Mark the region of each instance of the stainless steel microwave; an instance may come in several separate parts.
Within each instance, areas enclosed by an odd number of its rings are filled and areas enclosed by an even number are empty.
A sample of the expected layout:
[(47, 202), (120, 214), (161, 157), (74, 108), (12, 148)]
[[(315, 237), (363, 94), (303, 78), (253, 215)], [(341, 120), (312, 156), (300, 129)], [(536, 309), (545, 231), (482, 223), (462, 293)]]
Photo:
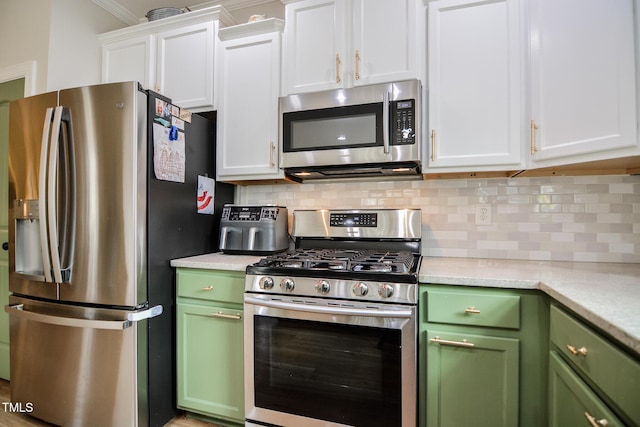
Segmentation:
[(421, 86), (418, 80), (405, 81), (310, 93), (290, 95), (279, 99), (280, 119), (280, 166), (288, 176), (297, 180), (350, 177), (367, 177), (401, 175), (419, 175), (421, 166), (420, 150)]

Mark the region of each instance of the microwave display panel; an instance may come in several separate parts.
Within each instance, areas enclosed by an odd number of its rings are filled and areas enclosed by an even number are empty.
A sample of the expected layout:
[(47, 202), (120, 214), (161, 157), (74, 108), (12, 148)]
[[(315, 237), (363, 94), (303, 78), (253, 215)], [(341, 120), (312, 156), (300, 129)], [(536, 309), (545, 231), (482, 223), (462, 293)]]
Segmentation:
[(285, 152), (321, 150), (362, 147), (383, 146), (382, 119), (383, 108), (381, 103), (369, 104), (285, 113), (283, 117), (284, 124), (283, 147)]
[(392, 102), (391, 109), (391, 145), (414, 144), (415, 142), (415, 115), (414, 100), (403, 100)]

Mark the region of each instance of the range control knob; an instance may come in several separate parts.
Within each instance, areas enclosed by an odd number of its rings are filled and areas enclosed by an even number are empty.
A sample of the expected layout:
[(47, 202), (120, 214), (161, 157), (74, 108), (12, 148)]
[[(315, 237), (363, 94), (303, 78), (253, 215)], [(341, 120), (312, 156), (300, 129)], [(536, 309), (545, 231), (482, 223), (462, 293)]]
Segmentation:
[(272, 289), (274, 285), (274, 280), (270, 277), (262, 277), (259, 282), (259, 286), (261, 289), (268, 290)]
[(353, 291), (354, 295), (359, 296), (366, 296), (368, 292), (368, 287), (366, 283), (362, 282), (357, 282), (353, 287)]
[(393, 285), (389, 284), (381, 284), (378, 289), (378, 293), (381, 298), (389, 298), (393, 295), (394, 291)]
[(322, 294), (326, 294), (330, 292), (331, 287), (329, 282), (325, 280), (321, 280), (316, 283), (315, 287), (318, 293)]
[(283, 279), (280, 284), (281, 287), (283, 291), (289, 292), (293, 291), (295, 286), (293, 279), (289, 278), (285, 279)]

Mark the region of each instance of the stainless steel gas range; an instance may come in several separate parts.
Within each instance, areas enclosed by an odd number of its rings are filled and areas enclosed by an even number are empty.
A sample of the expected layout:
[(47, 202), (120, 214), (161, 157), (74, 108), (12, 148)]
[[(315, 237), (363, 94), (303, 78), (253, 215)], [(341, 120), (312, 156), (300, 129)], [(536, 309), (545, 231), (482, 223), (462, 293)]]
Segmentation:
[(359, 426), (412, 427), (416, 426), (417, 362), (416, 339), (416, 314), (421, 236), (421, 211), (414, 209), (383, 209), (378, 210), (299, 210), (292, 213), (295, 250), (266, 257), (247, 268), (244, 304), (245, 322), (245, 412), (248, 426), (314, 427), (319, 426)]

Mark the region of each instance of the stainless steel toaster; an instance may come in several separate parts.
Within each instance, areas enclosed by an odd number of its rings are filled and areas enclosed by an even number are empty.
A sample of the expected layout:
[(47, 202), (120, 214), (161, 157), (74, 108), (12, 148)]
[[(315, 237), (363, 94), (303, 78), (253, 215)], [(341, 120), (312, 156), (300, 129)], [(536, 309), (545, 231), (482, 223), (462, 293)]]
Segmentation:
[(286, 250), (289, 246), (288, 227), (288, 213), (287, 208), (279, 206), (253, 206), (225, 205), (223, 209), (220, 230), (220, 248), (222, 252), (232, 254), (270, 254)]

